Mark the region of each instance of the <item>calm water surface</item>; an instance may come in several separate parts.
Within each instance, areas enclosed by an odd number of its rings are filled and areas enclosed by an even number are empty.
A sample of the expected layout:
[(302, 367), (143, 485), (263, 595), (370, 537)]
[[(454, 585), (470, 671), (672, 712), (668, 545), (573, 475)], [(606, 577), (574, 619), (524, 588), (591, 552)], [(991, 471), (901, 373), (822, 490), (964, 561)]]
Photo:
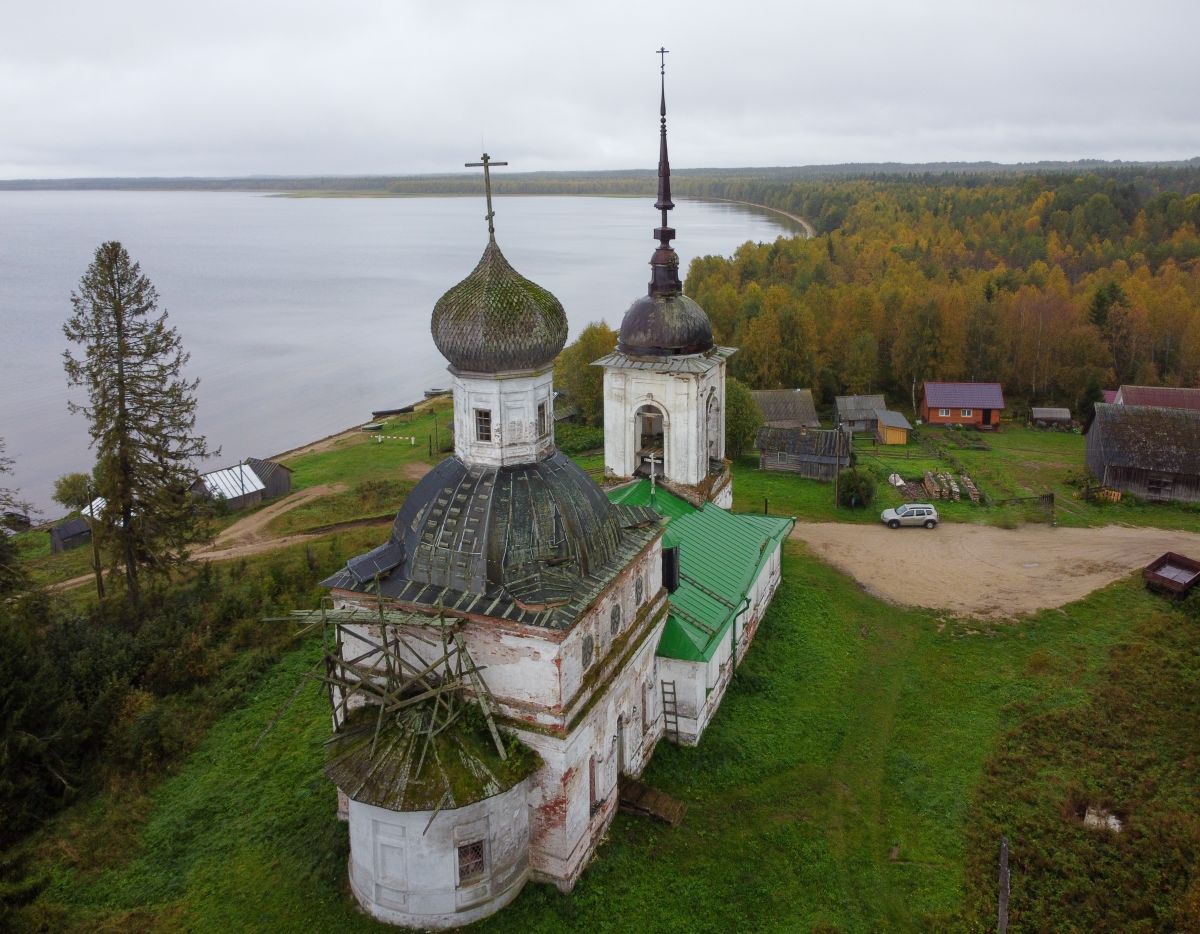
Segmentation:
[[(53, 480), (65, 472), (91, 469), (85, 420), (67, 412), (68, 392), (60, 358), (67, 344), (60, 328), (70, 313), (69, 299), (100, 241), (120, 239), (158, 289), (161, 302), (191, 355), (188, 374), (199, 379), (198, 429), (224, 452), (208, 466), (223, 466), (248, 456), (266, 457), (366, 420), (372, 410), (410, 403), (427, 387), (447, 384), (444, 361), (432, 343), (428, 322), (436, 299), (473, 269), (487, 240), (482, 198), (291, 199), (247, 192), (78, 192), (0, 192), (0, 432), (17, 469), (5, 482), (52, 516), (61, 511), (50, 502)], [(552, 291), (566, 307), (573, 338), (584, 325), (598, 319), (618, 327), (625, 308), (645, 290), (657, 216), (648, 199), (512, 197), (497, 199), (497, 239), (514, 268)], [(746, 240), (767, 241), (795, 232), (784, 218), (730, 205), (682, 201), (672, 215), (684, 269), (695, 255), (729, 254)]]

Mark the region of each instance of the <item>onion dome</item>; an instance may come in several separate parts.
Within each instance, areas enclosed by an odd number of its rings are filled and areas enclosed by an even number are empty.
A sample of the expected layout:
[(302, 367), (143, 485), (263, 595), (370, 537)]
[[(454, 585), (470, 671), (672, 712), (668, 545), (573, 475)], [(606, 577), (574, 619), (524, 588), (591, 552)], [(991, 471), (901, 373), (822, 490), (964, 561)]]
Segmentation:
[(432, 318), (432, 333), (436, 346), (454, 368), (461, 371), (488, 373), (539, 368), (552, 362), (565, 344), (568, 331), (567, 318), (562, 305), (550, 292), (517, 273), (508, 262), (493, 239), (489, 241), (479, 262), (470, 275), (446, 292), (436, 303)]
[[(661, 224), (653, 233), (659, 244), (650, 261), (652, 273), (647, 295), (636, 300), (624, 315), (619, 333), (618, 351), (635, 356), (666, 356), (705, 353), (714, 347), (711, 324), (704, 310), (693, 300), (684, 295), (678, 273), (679, 259), (671, 244), (676, 232), (668, 224), (668, 212), (674, 208), (671, 194), (665, 110), (665, 67), (663, 67), (660, 106), (660, 153), (658, 171), (658, 193), (655, 208), (661, 212)], [(665, 56), (667, 50), (660, 49), (659, 54)]]

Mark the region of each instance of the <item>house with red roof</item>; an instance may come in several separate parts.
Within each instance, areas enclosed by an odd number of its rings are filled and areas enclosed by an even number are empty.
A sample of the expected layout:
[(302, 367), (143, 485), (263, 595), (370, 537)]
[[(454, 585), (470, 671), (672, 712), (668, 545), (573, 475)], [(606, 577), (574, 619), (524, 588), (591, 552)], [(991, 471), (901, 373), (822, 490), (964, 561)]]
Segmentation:
[(988, 430), (999, 427), (1000, 413), (1005, 407), (1002, 388), (999, 383), (955, 382), (924, 382), (920, 416), (927, 425), (966, 425)]

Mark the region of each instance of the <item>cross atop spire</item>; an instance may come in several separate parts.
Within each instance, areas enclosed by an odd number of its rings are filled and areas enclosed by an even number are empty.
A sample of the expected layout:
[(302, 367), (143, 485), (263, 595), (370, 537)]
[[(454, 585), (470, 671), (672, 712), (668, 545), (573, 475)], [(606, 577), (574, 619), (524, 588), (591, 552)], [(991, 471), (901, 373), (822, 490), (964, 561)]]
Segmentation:
[(464, 167), (482, 167), (484, 171), (487, 212), (486, 217), (490, 241), (495, 242), (493, 217), (494, 213), (492, 202), (492, 196), (489, 166), (507, 166), (508, 162), (494, 161), (486, 152), (481, 155), (481, 161), (476, 163), (466, 163)]
[(678, 258), (670, 245), (675, 236), (675, 230), (668, 226), (668, 212), (674, 208), (670, 188), (670, 172), (667, 143), (665, 92), (665, 55), (669, 53), (663, 46), (656, 52), (660, 57), (660, 150), (658, 170), (658, 196), (654, 207), (661, 212), (661, 226), (654, 231), (654, 235), (660, 242), (651, 260), (652, 274), (649, 290), (650, 295), (666, 295), (680, 293), (683, 289), (678, 276)]

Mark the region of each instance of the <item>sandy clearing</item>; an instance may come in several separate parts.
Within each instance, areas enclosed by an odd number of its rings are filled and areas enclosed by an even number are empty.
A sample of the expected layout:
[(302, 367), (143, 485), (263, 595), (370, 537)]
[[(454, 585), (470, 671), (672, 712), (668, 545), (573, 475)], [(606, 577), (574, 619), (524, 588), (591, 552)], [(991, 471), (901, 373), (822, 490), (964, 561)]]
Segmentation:
[(806, 543), (815, 554), (856, 579), (868, 591), (890, 602), (947, 611), (960, 616), (1013, 617), (1070, 603), (1139, 568), (1167, 550), (1200, 555), (1199, 533), (1116, 526), (1088, 529), (1028, 525), (1014, 531), (966, 524), (943, 524), (933, 531), (917, 528), (893, 530), (881, 526), (828, 523), (797, 523), (791, 536)]

